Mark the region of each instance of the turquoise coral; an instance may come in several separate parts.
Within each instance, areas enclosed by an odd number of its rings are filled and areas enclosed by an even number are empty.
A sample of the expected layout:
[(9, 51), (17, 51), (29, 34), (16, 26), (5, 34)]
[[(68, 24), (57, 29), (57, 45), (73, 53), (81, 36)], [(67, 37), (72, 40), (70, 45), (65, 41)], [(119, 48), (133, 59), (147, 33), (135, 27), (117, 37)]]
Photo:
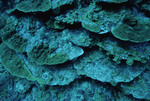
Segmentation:
[(25, 47), (27, 43), (27, 40), (23, 38), (19, 35), (17, 34), (15, 26), (16, 27), (18, 23), (19, 22), (15, 20), (14, 22), (13, 19), (14, 18), (8, 18), (7, 21), (6, 26), (3, 26), (5, 27), (1, 29), (2, 33), (1, 35), (2, 41), (6, 43), (9, 47), (9, 48), (13, 49), (18, 52), (23, 53), (21, 52), (25, 52)]
[(23, 12), (38, 12), (39, 11), (44, 12), (51, 9), (51, 0), (35, 0), (37, 1), (33, 0), (24, 0), (22, 1), (15, 5), (17, 6), (14, 8)]
[(149, 61), (149, 54), (150, 50), (149, 43), (143, 43), (143, 46), (136, 44), (138, 45), (134, 44), (133, 45), (127, 44), (125, 45), (121, 44), (121, 41), (117, 41), (112, 38), (104, 38), (102, 41), (97, 44), (100, 48), (100, 49), (105, 50), (107, 55), (109, 56), (113, 56), (113, 59), (111, 60), (118, 62), (116, 63), (120, 64), (122, 60), (125, 60), (128, 65), (133, 65), (135, 61), (138, 61), (142, 63), (146, 63), (147, 61), (148, 59)]
[(121, 24), (118, 25), (112, 29), (112, 34), (117, 38), (121, 40), (134, 42), (136, 43), (148, 41), (150, 40), (150, 19), (146, 17), (141, 17), (130, 15), (127, 14), (124, 18)]
[(133, 101), (150, 100), (150, 54), (150, 2), (147, 0), (0, 0), (0, 54), (0, 99), (3, 101), (21, 101), (19, 100), (28, 101), (72, 101)]
[(0, 51), (1, 55), (0, 58), (2, 63), (7, 71), (8, 71), (13, 75), (21, 78), (25, 78), (32, 81), (37, 81), (41, 84), (44, 84), (45, 81), (43, 79), (35, 77), (36, 76), (33, 76), (29, 69), (27, 67), (23, 60), (18, 57), (14, 50), (8, 48), (6, 44), (2, 43), (0, 46)]
[(36, 64), (41, 65), (52, 65), (61, 64), (67, 61), (68, 60), (68, 56), (64, 53), (57, 53), (53, 55), (50, 54), (55, 51), (55, 48), (50, 47), (44, 44), (40, 44), (39, 46), (35, 46), (27, 53), (29, 57), (30, 58), (35, 61)]

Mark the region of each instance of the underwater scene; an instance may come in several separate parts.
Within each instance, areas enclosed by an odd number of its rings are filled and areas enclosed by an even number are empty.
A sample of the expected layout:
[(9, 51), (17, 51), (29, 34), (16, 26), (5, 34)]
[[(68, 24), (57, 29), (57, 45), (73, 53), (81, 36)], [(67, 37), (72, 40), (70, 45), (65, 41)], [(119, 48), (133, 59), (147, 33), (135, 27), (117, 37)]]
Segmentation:
[(150, 0), (0, 0), (0, 101), (150, 101)]

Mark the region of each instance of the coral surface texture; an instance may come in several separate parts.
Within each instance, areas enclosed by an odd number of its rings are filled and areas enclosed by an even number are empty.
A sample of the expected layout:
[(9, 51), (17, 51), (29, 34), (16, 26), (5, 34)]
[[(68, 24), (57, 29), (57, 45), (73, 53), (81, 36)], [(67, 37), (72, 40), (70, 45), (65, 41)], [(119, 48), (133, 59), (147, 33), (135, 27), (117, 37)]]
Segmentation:
[(0, 101), (150, 101), (150, 0), (0, 0)]

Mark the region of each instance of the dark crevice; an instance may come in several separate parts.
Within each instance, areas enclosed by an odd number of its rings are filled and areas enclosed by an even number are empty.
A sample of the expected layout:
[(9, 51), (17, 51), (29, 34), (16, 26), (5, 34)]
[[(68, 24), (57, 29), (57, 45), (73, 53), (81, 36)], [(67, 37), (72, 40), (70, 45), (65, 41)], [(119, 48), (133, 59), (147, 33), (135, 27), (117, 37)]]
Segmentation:
[[(32, 90), (35, 85), (36, 84), (31, 84), (31, 87), (25, 92), (27, 93), (31, 93)], [(31, 82), (30, 80), (29, 82)]]
[(0, 44), (3, 42), (1, 36), (0, 38)]
[(150, 11), (142, 9), (141, 12), (142, 12), (146, 15), (144, 16), (150, 17)]
[(110, 37), (113, 35), (109, 32), (107, 33), (101, 34), (95, 33), (91, 33), (90, 37), (91, 37), (95, 40), (100, 40), (100, 41), (105, 38)]
[(98, 2), (95, 4), (101, 6), (103, 10), (113, 11), (117, 11), (121, 9), (126, 5), (127, 5), (127, 3), (123, 3), (119, 4), (113, 3), (102, 2)]
[(93, 50), (98, 50), (100, 48), (97, 46), (94, 46), (90, 47), (82, 47), (83, 51), (84, 49), (84, 54), (89, 52)]
[(60, 7), (60, 12), (57, 14), (62, 14), (67, 12), (67, 11), (75, 8), (75, 5), (73, 4), (69, 5), (69, 4), (65, 5), (64, 5)]
[(16, 16), (18, 18), (30, 16), (29, 17), (31, 16), (39, 19), (43, 21), (45, 21), (49, 20), (51, 16), (55, 16), (54, 15), (51, 11), (43, 12), (34, 12), (30, 13), (29, 11), (29, 13), (25, 13), (18, 10), (16, 10), (11, 13), (11, 14)]
[(51, 19), (52, 19), (56, 16), (50, 9), (49, 11), (43, 12), (39, 12), (35, 13), (36, 17), (45, 23), (46, 22)]
[(12, 9), (13, 8), (15, 4), (14, 0), (1, 0), (0, 3), (0, 10), (1, 12), (5, 12), (5, 10)]
[(81, 24), (82, 23), (75, 23), (71, 25), (69, 24), (65, 24), (65, 28), (67, 29), (71, 29), (69, 30), (74, 29), (78, 29), (82, 27)]
[(23, 52), (22, 54), (27, 58), (28, 56), (27, 57), (27, 52)]
[(18, 10), (14, 10), (16, 11), (11, 12), (11, 15), (13, 15), (17, 17), (17, 18), (29, 16), (34, 15), (31, 13), (25, 13)]

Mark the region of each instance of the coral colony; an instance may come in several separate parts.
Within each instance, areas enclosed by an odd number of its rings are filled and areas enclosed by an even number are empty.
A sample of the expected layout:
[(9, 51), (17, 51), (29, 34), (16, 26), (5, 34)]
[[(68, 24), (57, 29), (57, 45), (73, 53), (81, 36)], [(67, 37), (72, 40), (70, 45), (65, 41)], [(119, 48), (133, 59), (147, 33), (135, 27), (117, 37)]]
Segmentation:
[(0, 0), (0, 101), (150, 101), (150, 0)]

